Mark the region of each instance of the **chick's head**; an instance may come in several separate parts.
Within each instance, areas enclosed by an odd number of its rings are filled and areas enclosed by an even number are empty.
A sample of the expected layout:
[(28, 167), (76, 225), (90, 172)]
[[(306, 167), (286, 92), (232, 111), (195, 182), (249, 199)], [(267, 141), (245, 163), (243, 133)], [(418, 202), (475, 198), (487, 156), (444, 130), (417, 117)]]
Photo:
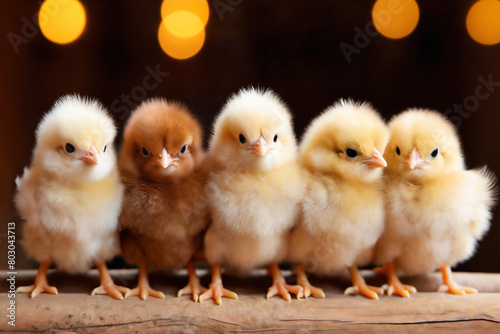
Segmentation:
[(124, 141), (120, 158), (120, 169), (125, 169), (147, 180), (158, 182), (162, 182), (169, 179), (177, 179), (186, 177), (197, 167), (203, 155), (202, 140), (202, 131), (198, 122), (183, 104), (176, 102), (169, 102), (159, 99), (153, 99), (144, 102), (133, 112), (126, 126), (124, 133)]
[(225, 168), (244, 171), (266, 172), (296, 158), (296, 140), (293, 132), (292, 117), (286, 106), (276, 94), (269, 90), (259, 90), (251, 88), (241, 90), (230, 98), (223, 108), (216, 120), (209, 146), (212, 159)]
[(433, 177), (445, 172), (464, 169), (464, 161), (458, 137), (452, 124), (437, 112), (421, 109), (410, 109), (393, 117), (389, 124), (390, 134), (390, 140), (384, 156), (388, 163), (387, 172), (411, 180), (417, 180), (428, 177)]
[(43, 170), (57, 178), (71, 182), (80, 182), (97, 181), (109, 175), (115, 165), (116, 158), (113, 149), (113, 142), (116, 135), (116, 129), (113, 121), (103, 106), (98, 101), (82, 98), (77, 95), (67, 95), (57, 100), (51, 110), (47, 113), (39, 124), (36, 132), (37, 142), (34, 153), (34, 164), (41, 166)]
[(368, 182), (380, 176), (382, 172), (381, 168), (387, 165), (382, 155), (385, 149), (389, 136), (387, 127), (379, 115), (369, 104), (340, 100), (312, 121), (305, 133), (300, 146), (300, 155), (302, 165), (313, 173), (319, 173), (352, 180), (364, 181)]

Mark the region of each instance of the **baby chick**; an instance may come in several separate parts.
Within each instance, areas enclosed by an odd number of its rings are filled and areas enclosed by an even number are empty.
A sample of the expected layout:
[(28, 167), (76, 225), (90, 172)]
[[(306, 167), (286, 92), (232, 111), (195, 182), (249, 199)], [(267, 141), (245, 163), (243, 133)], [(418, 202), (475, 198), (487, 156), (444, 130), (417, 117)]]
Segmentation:
[(356, 292), (373, 299), (377, 299), (377, 293), (383, 293), (380, 289), (368, 286), (358, 271), (357, 266), (368, 264), (371, 259), (375, 245), (384, 228), (384, 201), (382, 193), (382, 167), (386, 167), (386, 162), (382, 156), (389, 137), (388, 129), (378, 114), (369, 104), (340, 100), (312, 121), (305, 134), (300, 146), (300, 157), (302, 165), (307, 171), (309, 180), (306, 194), (302, 207), (301, 219), (290, 235), (290, 258), (298, 264), (296, 272), (299, 284), (303, 287), (306, 298), (311, 294), (324, 297), (324, 292), (311, 286), (307, 279), (304, 267), (309, 271), (321, 274), (331, 274), (341, 272), (348, 268), (353, 282), (353, 287), (347, 289), (346, 293)]
[(298, 212), (298, 205), (303, 196), (304, 188), (300, 167), (297, 162), (296, 141), (293, 131), (291, 115), (282, 101), (271, 90), (262, 91), (250, 88), (242, 90), (230, 98), (216, 120), (209, 147), (210, 165), (211, 172), (207, 186), (207, 195), (211, 206), (212, 222), (205, 237), (205, 255), (212, 268), (212, 282), (209, 290), (200, 296), (200, 302), (212, 297), (217, 304), (221, 305), (221, 296), (237, 298), (236, 294), (223, 288), (220, 272), (221, 266), (240, 273), (246, 273), (254, 268), (267, 265), (269, 273), (273, 276), (273, 286), (268, 290), (267, 299), (280, 293), (286, 300), (290, 300), (290, 291), (300, 297), (302, 293), (302, 287), (287, 285), (277, 265), (286, 255), (286, 236), (296, 219)]
[(190, 292), (196, 302), (198, 294), (205, 291), (201, 286), (196, 276), (192, 259), (194, 254), (201, 246), (203, 232), (209, 220), (209, 210), (204, 192), (205, 176), (198, 170), (205, 156), (202, 146), (202, 131), (200, 125), (182, 104), (158, 99), (154, 99), (142, 103), (132, 114), (125, 129), (123, 146), (120, 154), (119, 167), (125, 190), (123, 210), (119, 219), (121, 228), (120, 232), (122, 253), (128, 261), (139, 265), (139, 279), (138, 286), (126, 294), (126, 297), (138, 295), (144, 301), (149, 295), (159, 298), (164, 298), (164, 293), (151, 289), (148, 279), (148, 267), (166, 270), (188, 266), (189, 285), (179, 291), (178, 296)]
[(47, 270), (52, 263), (59, 268), (73, 273), (88, 271), (94, 262), (100, 272), (101, 286), (93, 290), (92, 294), (108, 294), (115, 299), (123, 299), (123, 295), (128, 289), (114, 285), (108, 273), (105, 261), (109, 260), (119, 253), (117, 225), (123, 194), (123, 188), (119, 181), (113, 144), (116, 133), (116, 129), (113, 121), (101, 104), (94, 100), (87, 100), (75, 95), (60, 98), (39, 124), (36, 133), (37, 141), (33, 152), (32, 163), (29, 168), (25, 168), (23, 176), (16, 179), (17, 189), (15, 203), (21, 217), (25, 220), (22, 243), (28, 254), (32, 256), (41, 263), (34, 285), (18, 288), (18, 292), (31, 294), (33, 299), (43, 291), (57, 295), (57, 289), (47, 283)]
[(477, 293), (475, 289), (460, 286), (453, 280), (450, 267), (471, 257), (475, 250), (477, 243), (488, 230), (494, 193), (494, 176), (484, 168), (480, 170), (466, 170), (458, 136), (451, 124), (439, 113), (427, 110), (410, 109), (394, 117), (389, 124), (391, 137), (385, 155), (388, 164), (386, 193), (388, 198), (386, 229), (378, 244), (377, 257), (378, 262), (387, 264), (378, 272), (385, 273), (389, 280), (389, 294), (395, 293), (408, 298), (410, 292), (417, 292), (413, 287), (401, 284), (396, 274), (397, 270), (409, 275), (426, 274), (440, 267), (444, 284), (439, 290), (456, 294)]

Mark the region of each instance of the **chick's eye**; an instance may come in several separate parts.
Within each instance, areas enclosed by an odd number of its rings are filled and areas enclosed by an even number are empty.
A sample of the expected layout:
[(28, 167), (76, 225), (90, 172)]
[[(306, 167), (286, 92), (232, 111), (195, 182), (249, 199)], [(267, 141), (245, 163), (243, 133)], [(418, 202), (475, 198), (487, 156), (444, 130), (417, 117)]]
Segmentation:
[(278, 140), (278, 134), (276, 133), (273, 139), (273, 141), (275, 144)]
[(65, 149), (67, 153), (71, 153), (70, 154), (75, 152), (75, 148), (72, 144), (68, 143), (65, 145)]
[(239, 140), (241, 144), (244, 144), (246, 141), (246, 139), (244, 135), (243, 134), (239, 134)]
[(358, 152), (355, 149), (351, 148), (347, 148), (345, 152), (348, 157), (352, 158), (356, 158), (358, 156)]
[(144, 156), (148, 156), (149, 154), (148, 150), (144, 147), (142, 147), (142, 153)]
[(184, 155), (186, 153), (187, 149), (187, 145), (183, 145), (180, 151), (179, 152), (180, 155)]
[(430, 154), (432, 158), (436, 158), (438, 154), (438, 148), (436, 148), (430, 153), (432, 154)]
[(401, 153), (399, 147), (396, 147), (396, 153), (399, 157)]

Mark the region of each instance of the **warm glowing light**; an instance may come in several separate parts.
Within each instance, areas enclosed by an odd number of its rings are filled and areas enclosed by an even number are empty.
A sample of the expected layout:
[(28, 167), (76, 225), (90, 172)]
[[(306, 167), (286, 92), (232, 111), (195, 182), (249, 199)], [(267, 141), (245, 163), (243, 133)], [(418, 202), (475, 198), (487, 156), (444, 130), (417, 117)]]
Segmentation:
[(181, 38), (190, 38), (200, 33), (204, 28), (203, 23), (199, 17), (193, 13), (189, 11), (182, 10), (173, 13), (169, 15), (163, 19), (163, 23), (169, 32), (174, 35)]
[(61, 44), (66, 44), (74, 41), (81, 35), (85, 27), (86, 21), (86, 16), (84, 7), (79, 1), (73, 0), (45, 0), (41, 6), (38, 19), (39, 21), (40, 28), (44, 36), (50, 41)]
[(469, 34), (476, 42), (487, 45), (492, 45), (500, 43), (500, 1), (496, 0), (482, 0), (475, 3), (469, 10), (466, 20), (466, 26)]
[(158, 37), (160, 45), (164, 52), (171, 57), (177, 59), (186, 59), (191, 57), (195, 55), (199, 52), (203, 45), (205, 40), (205, 30), (203, 29), (197, 34), (191, 37), (187, 38), (181, 38), (171, 33), (166, 27), (165, 20), (160, 24), (158, 32)]
[(200, 18), (200, 19), (205, 27), (207, 23), (209, 16), (209, 8), (208, 4), (206, 0), (164, 0), (161, 7), (161, 13), (162, 19), (164, 19), (171, 14), (175, 12), (182, 11), (187, 11), (191, 12)]
[(419, 9), (415, 0), (377, 0), (372, 11), (372, 16), (375, 27), (383, 36), (393, 39), (399, 39), (408, 36), (416, 28), (419, 18)]

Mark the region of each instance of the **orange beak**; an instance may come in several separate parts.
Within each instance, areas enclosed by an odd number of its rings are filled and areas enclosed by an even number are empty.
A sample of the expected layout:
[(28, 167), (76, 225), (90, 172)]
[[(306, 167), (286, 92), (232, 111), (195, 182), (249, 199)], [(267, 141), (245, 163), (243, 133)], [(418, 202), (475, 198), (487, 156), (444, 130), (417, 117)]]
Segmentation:
[(272, 149), (273, 148), (269, 147), (267, 142), (262, 135), (248, 148), (252, 153), (262, 157), (268, 154)]
[(407, 160), (406, 160), (402, 162), (408, 165), (410, 169), (421, 168), (425, 165), (429, 164), (429, 162), (422, 159), (416, 147), (414, 147), (409, 156)]
[(178, 159), (173, 157), (169, 154), (165, 148), (164, 147), (161, 153), (160, 153), (156, 162), (158, 165), (164, 168), (166, 168), (174, 164)]
[(372, 154), (372, 157), (364, 161), (368, 166), (373, 167), (387, 167), (387, 163), (380, 152), (375, 148)]
[(100, 161), (100, 156), (99, 152), (95, 146), (94, 143), (92, 143), (89, 149), (83, 157), (79, 158), (79, 160), (83, 161), (88, 164), (91, 165), (98, 165)]

